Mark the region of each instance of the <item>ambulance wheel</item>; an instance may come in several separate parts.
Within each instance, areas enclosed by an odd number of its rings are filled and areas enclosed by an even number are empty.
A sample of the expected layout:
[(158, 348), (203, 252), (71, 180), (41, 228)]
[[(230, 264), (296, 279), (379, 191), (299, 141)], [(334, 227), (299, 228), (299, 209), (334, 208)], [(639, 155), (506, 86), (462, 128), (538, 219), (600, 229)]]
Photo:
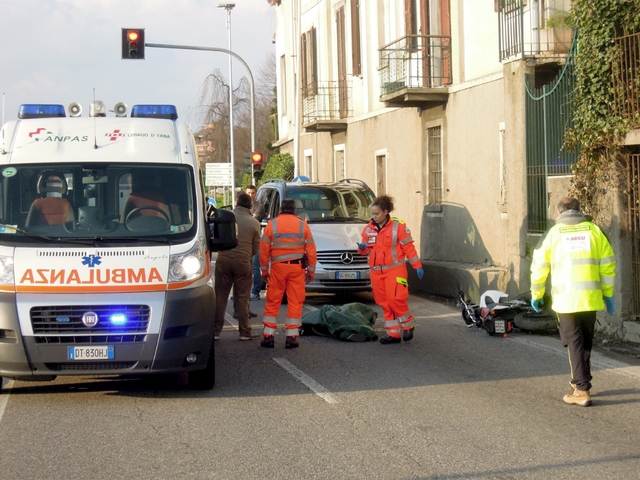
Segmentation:
[(197, 390), (210, 390), (214, 387), (215, 381), (215, 362), (214, 347), (212, 343), (206, 368), (202, 370), (193, 371), (189, 372), (188, 383), (190, 388)]
[(558, 321), (555, 315), (543, 312), (539, 313), (529, 312), (520, 312), (513, 318), (514, 326), (522, 330), (539, 332), (542, 331), (548, 331), (557, 330), (558, 326)]

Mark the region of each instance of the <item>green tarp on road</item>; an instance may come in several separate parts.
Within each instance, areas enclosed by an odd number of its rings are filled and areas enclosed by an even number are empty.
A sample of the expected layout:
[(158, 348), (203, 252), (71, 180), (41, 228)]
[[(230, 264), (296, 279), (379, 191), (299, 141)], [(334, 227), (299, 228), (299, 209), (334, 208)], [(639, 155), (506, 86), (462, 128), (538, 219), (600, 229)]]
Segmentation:
[(345, 341), (374, 341), (378, 339), (374, 327), (377, 317), (377, 313), (362, 303), (350, 303), (342, 306), (324, 305), (320, 309), (305, 313), (302, 318), (301, 335), (308, 335), (332, 336)]

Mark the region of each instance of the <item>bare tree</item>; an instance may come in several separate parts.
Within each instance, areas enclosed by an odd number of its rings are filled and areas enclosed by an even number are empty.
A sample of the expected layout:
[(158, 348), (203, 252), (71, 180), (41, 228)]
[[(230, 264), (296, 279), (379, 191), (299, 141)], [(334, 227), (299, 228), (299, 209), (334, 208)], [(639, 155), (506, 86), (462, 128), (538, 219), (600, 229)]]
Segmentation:
[[(228, 163), (230, 154), (229, 131), (229, 84), (217, 68), (203, 83), (199, 100), (199, 104), (204, 107), (201, 121), (206, 127), (197, 134), (208, 147), (203, 154), (205, 163), (212, 162)], [(270, 55), (266, 59), (259, 71), (255, 87), (256, 149), (262, 152), (266, 160), (270, 153), (268, 148), (271, 140), (269, 121), (274, 105), (276, 80), (275, 57)], [(242, 171), (243, 155), (251, 152), (251, 111), (250, 84), (246, 77), (242, 77), (233, 93), (234, 125), (234, 169), (237, 179)]]

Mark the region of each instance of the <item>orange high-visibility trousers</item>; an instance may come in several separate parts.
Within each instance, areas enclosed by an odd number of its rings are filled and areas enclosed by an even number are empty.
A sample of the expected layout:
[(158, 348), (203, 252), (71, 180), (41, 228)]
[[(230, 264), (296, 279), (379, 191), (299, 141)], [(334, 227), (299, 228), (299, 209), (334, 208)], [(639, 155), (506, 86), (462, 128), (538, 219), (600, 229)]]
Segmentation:
[(375, 302), (382, 307), (384, 316), (385, 328), (389, 336), (399, 338), (401, 335), (401, 330), (409, 330), (413, 325), (413, 316), (409, 315), (409, 308), (407, 300), (409, 295), (407, 279), (407, 270), (405, 265), (401, 265), (396, 267), (385, 270), (379, 270), (372, 268), (370, 273), (373, 293)]
[(277, 318), (284, 293), (286, 292), (288, 301), (287, 308), (287, 317), (285, 327), (287, 336), (297, 337), (302, 323), (302, 311), (305, 298), (305, 270), (301, 267), (300, 263), (290, 264), (279, 262), (271, 265), (267, 291), (263, 322), (265, 328), (264, 335), (275, 333), (277, 326)]

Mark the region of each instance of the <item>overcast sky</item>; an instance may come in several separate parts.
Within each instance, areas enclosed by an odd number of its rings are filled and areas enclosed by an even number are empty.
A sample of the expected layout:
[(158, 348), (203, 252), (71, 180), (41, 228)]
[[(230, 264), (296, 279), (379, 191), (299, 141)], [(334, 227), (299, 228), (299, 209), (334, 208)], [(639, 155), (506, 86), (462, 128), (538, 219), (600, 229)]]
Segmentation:
[[(20, 103), (53, 103), (65, 105), (77, 100), (83, 107), (83, 116), (87, 116), (94, 89), (96, 99), (103, 100), (110, 111), (119, 100), (129, 104), (160, 103), (177, 105), (180, 119), (190, 122), (194, 129), (202, 125), (198, 100), (202, 84), (209, 73), (219, 69), (228, 78), (228, 55), (223, 53), (151, 48), (146, 49), (146, 60), (121, 60), (121, 28), (145, 28), (146, 43), (170, 44), (228, 48), (228, 35), (225, 9), (217, 7), (221, 3), (235, 3), (231, 16), (231, 36), (232, 50), (245, 60), (256, 78), (267, 57), (274, 54), (275, 9), (265, 0), (110, 0), (0, 0), (0, 94), (4, 94), (4, 121), (15, 120)], [(243, 65), (234, 59), (233, 66), (234, 86), (247, 73)]]

